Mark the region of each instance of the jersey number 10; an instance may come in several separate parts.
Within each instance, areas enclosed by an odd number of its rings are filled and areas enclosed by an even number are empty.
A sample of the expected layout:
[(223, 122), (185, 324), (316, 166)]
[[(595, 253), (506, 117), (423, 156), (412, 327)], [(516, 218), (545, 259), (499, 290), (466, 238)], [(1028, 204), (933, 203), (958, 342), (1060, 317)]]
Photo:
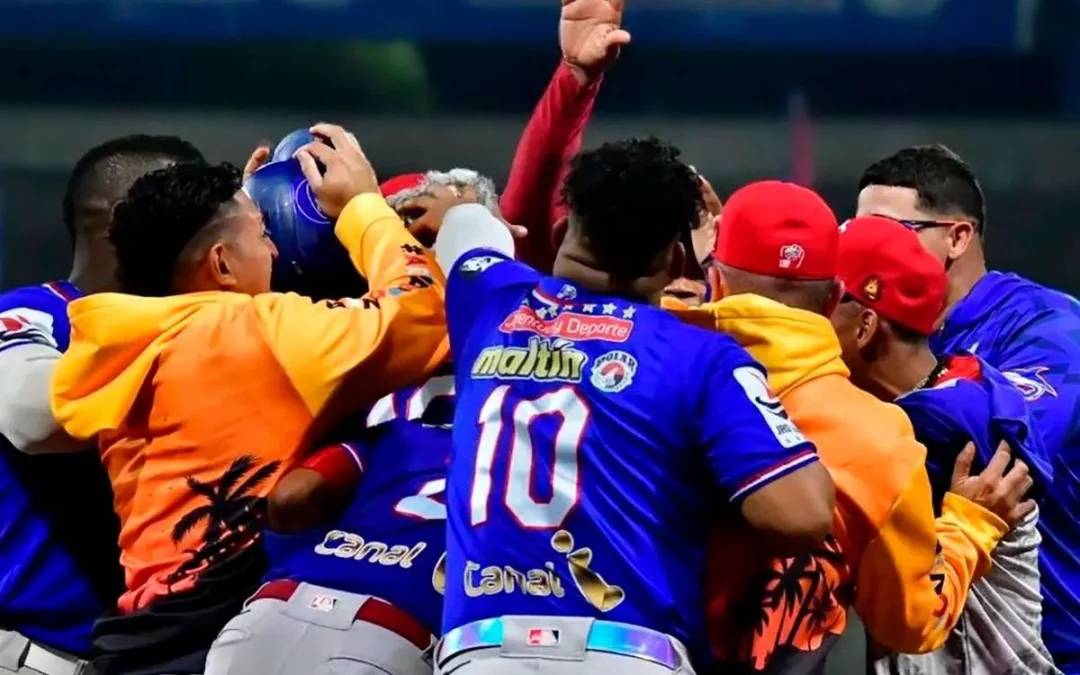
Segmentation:
[[(493, 485), (493, 465), (500, 442), (509, 444), (509, 451), (503, 498), (504, 505), (522, 527), (532, 529), (553, 529), (561, 527), (579, 499), (580, 471), (579, 455), (584, 434), (591, 416), (588, 405), (574, 387), (566, 386), (533, 399), (508, 401), (509, 385), (502, 385), (493, 390), (482, 407), (478, 421), (481, 427), (470, 497), (471, 525), (479, 525), (487, 521)], [(543, 416), (559, 417), (554, 439), (553, 450), (553, 460), (548, 478), (551, 482), (551, 498), (543, 502), (533, 497), (532, 488), (537, 460), (531, 432), (532, 423)]]

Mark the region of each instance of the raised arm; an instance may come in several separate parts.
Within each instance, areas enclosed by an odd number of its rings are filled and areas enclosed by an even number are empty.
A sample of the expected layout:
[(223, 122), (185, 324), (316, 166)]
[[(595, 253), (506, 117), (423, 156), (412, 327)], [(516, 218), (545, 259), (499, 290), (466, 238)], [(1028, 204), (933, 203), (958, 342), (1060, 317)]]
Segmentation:
[(603, 74), (615, 59), (621, 46), (629, 42), (629, 33), (620, 29), (623, 10), (623, 0), (564, 0), (559, 31), (563, 59), (533, 113), (518, 144), (505, 190), (500, 201), (500, 210), (507, 221), (528, 228), (528, 237), (518, 245), (518, 258), (541, 271), (550, 271), (554, 258), (550, 227), (563, 215), (560, 190), (571, 160), (581, 149), (584, 131), (591, 117)]

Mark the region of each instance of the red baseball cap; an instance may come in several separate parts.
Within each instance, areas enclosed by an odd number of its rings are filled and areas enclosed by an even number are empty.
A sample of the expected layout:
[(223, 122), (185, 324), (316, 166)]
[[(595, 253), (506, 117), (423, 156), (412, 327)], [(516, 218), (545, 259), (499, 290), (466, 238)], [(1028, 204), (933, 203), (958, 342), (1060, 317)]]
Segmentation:
[(880, 216), (866, 216), (847, 221), (841, 228), (839, 277), (845, 285), (847, 294), (891, 321), (923, 335), (931, 335), (946, 306), (947, 280), (944, 266), (923, 247), (917, 235), (899, 222)]
[(839, 253), (839, 226), (833, 211), (817, 193), (797, 184), (779, 181), (760, 181), (745, 186), (734, 192), (725, 205), (719, 226), (714, 258), (719, 262), (734, 268), (767, 276), (806, 280), (825, 280), (836, 278)]
[(413, 173), (396, 176), (387, 180), (380, 184), (380, 190), (384, 198), (389, 198), (400, 192), (417, 188), (422, 184), (425, 178), (425, 174), (421, 173)]

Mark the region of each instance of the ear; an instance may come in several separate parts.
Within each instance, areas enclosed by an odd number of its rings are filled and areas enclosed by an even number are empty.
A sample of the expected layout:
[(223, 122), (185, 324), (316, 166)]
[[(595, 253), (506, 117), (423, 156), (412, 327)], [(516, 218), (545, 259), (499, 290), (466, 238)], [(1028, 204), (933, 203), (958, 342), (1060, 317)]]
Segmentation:
[(231, 268), (227, 246), (221, 242), (216, 242), (208, 248), (202, 264), (208, 276), (220, 290), (231, 290), (237, 287), (239, 282)]
[(719, 266), (714, 264), (708, 267), (706, 272), (709, 295), (707, 299), (710, 302), (716, 302), (726, 296), (726, 290), (722, 272)]
[(568, 217), (564, 216), (557, 221), (551, 228), (551, 241), (554, 250), (558, 250), (561, 246), (567, 235), (569, 226), (569, 221)]
[(834, 314), (844, 296), (846, 288), (842, 280), (837, 279), (834, 283), (833, 287), (825, 306), (825, 316), (830, 317)]
[(674, 280), (683, 277), (687, 264), (687, 253), (686, 248), (681, 242), (676, 241), (671, 250), (669, 266), (667, 271), (670, 279)]
[(957, 260), (965, 253), (972, 244), (977, 236), (977, 233), (974, 224), (969, 222), (959, 222), (950, 227), (948, 234), (948, 258), (951, 260)]
[(880, 329), (880, 321), (878, 315), (873, 310), (864, 308), (860, 313), (858, 321), (858, 329), (856, 335), (856, 345), (861, 350), (866, 348), (875, 338)]

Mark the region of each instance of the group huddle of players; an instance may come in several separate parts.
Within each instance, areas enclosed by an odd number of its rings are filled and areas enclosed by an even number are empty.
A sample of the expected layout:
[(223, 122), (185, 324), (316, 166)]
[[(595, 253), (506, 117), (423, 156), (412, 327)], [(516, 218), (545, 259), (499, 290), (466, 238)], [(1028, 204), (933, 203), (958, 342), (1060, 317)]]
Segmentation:
[[(628, 40), (616, 0), (564, 0), (559, 36), (564, 58), (527, 127), (502, 196), (475, 171), (434, 171), (379, 181), (355, 136), (337, 125), (319, 124), (282, 158), (257, 149), (243, 170), (207, 162), (199, 150), (175, 137), (129, 136), (89, 150), (74, 167), (62, 207), (75, 252), (71, 278), (0, 294), (0, 570), (0, 672), (58, 675), (430, 674), (819, 672), (855, 610), (872, 644), (871, 668), (881, 673), (1080, 673), (1080, 422), (1076, 418), (1080, 309), (1075, 300), (1016, 276), (985, 269), (985, 198), (969, 166), (942, 145), (905, 148), (868, 166), (858, 184), (855, 218), (841, 223), (816, 192), (781, 180), (754, 181), (722, 201), (675, 149), (654, 138), (580, 150), (602, 75)], [(351, 263), (350, 276), (308, 291), (326, 243), (306, 223), (314, 205)], [(285, 164), (299, 177), (294, 190), (262, 193), (252, 187)]]

